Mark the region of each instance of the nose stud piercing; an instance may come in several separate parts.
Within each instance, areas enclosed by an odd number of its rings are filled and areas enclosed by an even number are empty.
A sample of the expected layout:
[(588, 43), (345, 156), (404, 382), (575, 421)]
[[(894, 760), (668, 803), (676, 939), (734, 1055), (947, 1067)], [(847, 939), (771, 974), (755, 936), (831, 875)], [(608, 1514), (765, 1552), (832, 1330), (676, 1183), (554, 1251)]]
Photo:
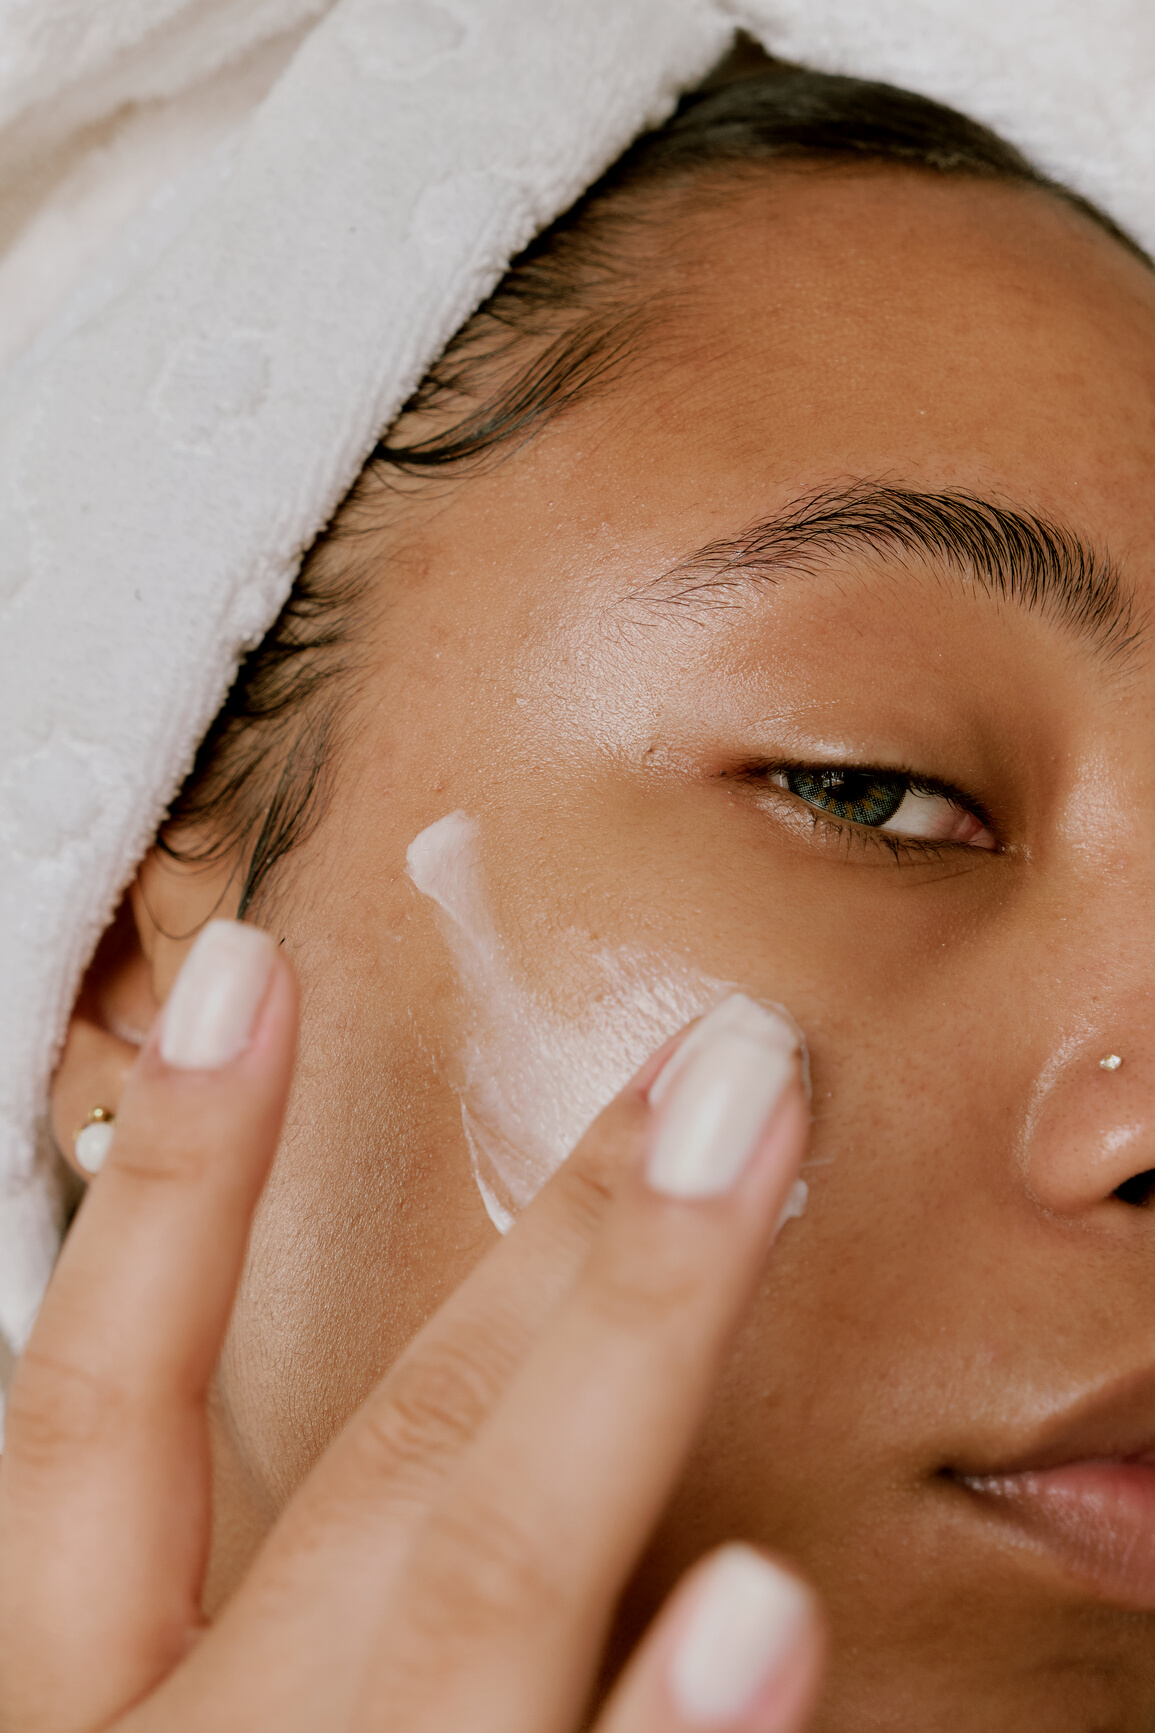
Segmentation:
[(1102, 1070), (1113, 1072), (1118, 1070), (1121, 1066), (1123, 1062), (1122, 1057), (1117, 1054), (1111, 1054), (1099, 1061), (1099, 1066)]
[(112, 1141), (115, 1119), (113, 1111), (102, 1106), (95, 1106), (90, 1111), (85, 1125), (79, 1129), (74, 1138), (74, 1151), (78, 1163), (87, 1173), (96, 1174), (103, 1164)]

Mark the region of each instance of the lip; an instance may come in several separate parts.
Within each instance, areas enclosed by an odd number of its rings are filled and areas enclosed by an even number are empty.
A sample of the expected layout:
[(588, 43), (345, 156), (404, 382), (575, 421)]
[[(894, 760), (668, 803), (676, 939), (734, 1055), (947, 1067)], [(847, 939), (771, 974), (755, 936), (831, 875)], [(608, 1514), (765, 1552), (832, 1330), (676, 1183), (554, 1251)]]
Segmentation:
[(1092, 1588), (1098, 1597), (1138, 1610), (1155, 1611), (1155, 1464), (1106, 1459), (1076, 1462), (1048, 1470), (1011, 1475), (963, 1478), (961, 1484), (1003, 1519), (1013, 1523), (1050, 1550), (1066, 1571)]
[(1062, 1568), (1100, 1598), (1138, 1610), (1155, 1611), (1155, 1368), (1150, 1368), (1073, 1405), (1046, 1423), (1022, 1449), (1005, 1455), (997, 1465), (974, 1463), (949, 1469), (948, 1476), (995, 1518), (1010, 1524), (1047, 1551)]

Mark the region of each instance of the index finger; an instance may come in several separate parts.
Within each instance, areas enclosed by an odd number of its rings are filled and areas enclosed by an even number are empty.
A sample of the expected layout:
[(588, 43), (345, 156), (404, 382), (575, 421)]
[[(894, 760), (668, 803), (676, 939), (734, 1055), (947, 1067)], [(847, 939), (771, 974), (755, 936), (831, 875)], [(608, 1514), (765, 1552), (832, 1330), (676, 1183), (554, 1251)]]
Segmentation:
[[(691, 1025), (663, 1044), (586, 1130), (571, 1155), (519, 1217), (508, 1235), (489, 1251), (407, 1347), (362, 1406), (353, 1422), (335, 1439), (283, 1515), (256, 1566), (253, 1582), (297, 1568), (329, 1572), (344, 1529), (354, 1553), (370, 1548), (377, 1561), (400, 1561), (447, 1473), (487, 1419), (583, 1265), (610, 1204), (636, 1154), (651, 1083), (695, 1026)], [(326, 1537), (323, 1560), (310, 1543), (323, 1525)], [(306, 1555), (298, 1568), (290, 1561), (300, 1549)]]

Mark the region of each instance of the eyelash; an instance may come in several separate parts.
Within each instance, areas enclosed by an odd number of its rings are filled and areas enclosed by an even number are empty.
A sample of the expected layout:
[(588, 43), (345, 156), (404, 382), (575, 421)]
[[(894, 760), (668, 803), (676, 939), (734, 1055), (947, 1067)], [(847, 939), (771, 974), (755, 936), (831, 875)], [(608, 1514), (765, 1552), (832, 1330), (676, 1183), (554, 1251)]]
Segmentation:
[(886, 854), (892, 863), (941, 861), (947, 858), (958, 859), (960, 851), (974, 852), (973, 844), (913, 837), (837, 817), (787, 789), (770, 783), (772, 776), (806, 772), (816, 776), (831, 770), (906, 782), (906, 792), (940, 797), (977, 819), (994, 834), (994, 827), (982, 807), (957, 787), (904, 769), (847, 763), (816, 763), (793, 760), (768, 762), (749, 767), (743, 774), (761, 787), (772, 786), (776, 795), (783, 795), (795, 810), (802, 809), (811, 822), (811, 829), (843, 844), (848, 858), (853, 849)]

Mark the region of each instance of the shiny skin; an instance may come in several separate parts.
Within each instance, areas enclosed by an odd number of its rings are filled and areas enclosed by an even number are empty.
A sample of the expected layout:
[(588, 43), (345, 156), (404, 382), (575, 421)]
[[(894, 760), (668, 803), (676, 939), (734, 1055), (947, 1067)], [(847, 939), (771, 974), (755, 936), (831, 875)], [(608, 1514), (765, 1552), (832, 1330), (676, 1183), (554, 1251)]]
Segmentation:
[[(815, 1093), (810, 1206), (784, 1233), (689, 1470), (621, 1612), (622, 1647), (682, 1566), (714, 1542), (739, 1535), (778, 1546), (816, 1582), (831, 1616), (834, 1655), (819, 1732), (1138, 1733), (1155, 1725), (1155, 1617), (1104, 1595), (1037, 1538), (990, 1512), (958, 1479), (1024, 1462), (1065, 1416), (1143, 1382), (1155, 1363), (1155, 1213), (1112, 1197), (1117, 1185), (1155, 1164), (1155, 652), (1146, 640), (1112, 661), (1041, 614), (991, 602), (916, 560), (843, 558), (712, 606), (656, 603), (652, 584), (691, 550), (817, 489), (868, 477), (922, 489), (960, 489), (1052, 516), (1122, 560), (1142, 623), (1155, 599), (1155, 277), (1082, 217), (1036, 191), (897, 170), (783, 171), (669, 199), (665, 221), (636, 244), (667, 309), (632, 370), (485, 474), (381, 513), (379, 597), (325, 818), (256, 915), (283, 937), (303, 985), (301, 1055), (288, 1126), (260, 1214), (220, 1376), (215, 1602), (224, 1599), (274, 1512), (372, 1383), (491, 1241), (447, 1076), (462, 1016), (452, 959), (403, 869), (411, 837), (457, 806), (479, 817), (496, 919), (519, 966), (559, 1007), (580, 1002), (592, 947), (642, 942), (788, 1005), (810, 1038)], [(193, 874), (152, 859), (117, 940), (99, 958), (57, 1082), (56, 1118), (64, 1136), (131, 1053), (121, 1038), (167, 991), (192, 929), (229, 890), (229, 866)], [(991, 820), (999, 847), (896, 853), (748, 773), (754, 763), (825, 758), (921, 771), (968, 792)]]

